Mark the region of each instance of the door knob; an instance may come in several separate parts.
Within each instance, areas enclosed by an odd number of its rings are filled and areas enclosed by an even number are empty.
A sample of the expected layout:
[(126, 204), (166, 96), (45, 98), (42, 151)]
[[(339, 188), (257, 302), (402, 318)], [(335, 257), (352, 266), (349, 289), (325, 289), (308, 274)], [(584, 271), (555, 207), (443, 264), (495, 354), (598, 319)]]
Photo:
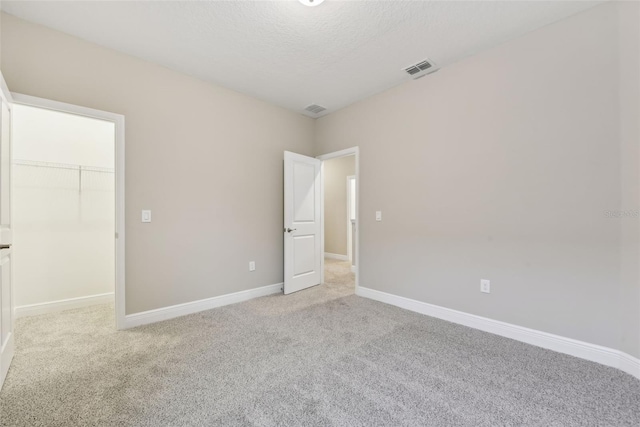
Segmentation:
[(297, 229), (286, 228), (285, 231), (289, 233), (290, 233), (297, 230)]

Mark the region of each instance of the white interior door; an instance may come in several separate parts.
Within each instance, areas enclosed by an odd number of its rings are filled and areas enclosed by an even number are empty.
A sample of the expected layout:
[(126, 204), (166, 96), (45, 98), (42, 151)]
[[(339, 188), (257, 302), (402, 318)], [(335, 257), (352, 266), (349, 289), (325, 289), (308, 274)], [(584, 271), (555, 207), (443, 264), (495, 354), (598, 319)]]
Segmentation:
[(284, 156), (284, 293), (287, 294), (319, 284), (321, 280), (321, 266), (322, 262), (321, 243), (321, 160), (285, 151)]
[[(11, 124), (10, 115), (10, 94), (3, 88), (1, 95), (0, 126), (0, 389), (7, 375), (14, 351), (13, 322), (13, 303), (11, 263), (12, 257), (11, 246), (12, 242), (11, 223), (11, 186), (10, 182), (11, 152), (10, 139), (11, 135), (10, 128)], [(0, 86), (7, 88), (0, 73)]]

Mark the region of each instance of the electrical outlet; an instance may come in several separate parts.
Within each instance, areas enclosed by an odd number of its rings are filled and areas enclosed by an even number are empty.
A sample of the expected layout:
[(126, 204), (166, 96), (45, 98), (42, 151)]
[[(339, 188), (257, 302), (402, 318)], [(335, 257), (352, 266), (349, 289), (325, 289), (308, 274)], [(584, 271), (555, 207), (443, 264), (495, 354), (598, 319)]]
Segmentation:
[(490, 293), (490, 280), (482, 279), (481, 278), (480, 290), (481, 292), (486, 293)]
[(375, 217), (376, 221), (382, 221), (382, 212), (380, 211), (376, 211), (375, 213)]
[(249, 264), (249, 271), (255, 271), (256, 268), (255, 261), (250, 261)]

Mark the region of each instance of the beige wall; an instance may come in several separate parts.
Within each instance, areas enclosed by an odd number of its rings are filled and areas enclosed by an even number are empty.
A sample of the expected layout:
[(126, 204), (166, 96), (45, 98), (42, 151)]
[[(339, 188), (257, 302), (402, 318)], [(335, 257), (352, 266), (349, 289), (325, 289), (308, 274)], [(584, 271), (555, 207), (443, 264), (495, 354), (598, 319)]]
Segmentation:
[[(128, 314), (283, 282), (282, 236), (283, 150), (312, 154), (314, 120), (243, 95), (25, 21), (2, 14), (2, 71), (11, 91), (123, 114), (126, 118), (126, 309)], [(140, 223), (141, 209), (152, 209), (153, 223)], [(256, 272), (248, 272), (248, 263), (256, 260)]]
[[(621, 317), (621, 221), (606, 217), (605, 211), (621, 209), (621, 161), (628, 153), (636, 157), (629, 164), (630, 182), (637, 173), (637, 138), (621, 148), (619, 108), (628, 109), (620, 101), (620, 82), (638, 77), (619, 69), (619, 17), (616, 4), (606, 4), (469, 58), (422, 79), (406, 83), (318, 120), (316, 128), (316, 155), (356, 145), (360, 146), (360, 282), (362, 286), (609, 347), (622, 348), (621, 331), (628, 337), (624, 349), (637, 357), (640, 353), (631, 336), (638, 336), (637, 314), (639, 307), (637, 277), (629, 277), (627, 310), (633, 317)], [(628, 235), (631, 260), (637, 269), (637, 220), (627, 219), (634, 234)], [(627, 209), (638, 209), (636, 187), (630, 188)], [(480, 279), (491, 279), (492, 293), (488, 295), (479, 292)], [(383, 222), (375, 222), (375, 210), (383, 210)], [(638, 21), (629, 19), (624, 24), (637, 30)], [(637, 61), (638, 50), (625, 52)]]
[[(361, 154), (361, 285), (419, 300), (623, 350), (640, 358), (639, 220), (632, 218), (606, 218), (605, 211), (639, 209), (638, 202), (638, 59), (638, 4), (609, 3), (449, 66), (421, 80), (412, 81), (318, 120), (315, 126), (311, 120), (236, 93), (9, 16), (2, 17), (2, 70), (13, 91), (125, 114), (127, 136), (127, 314), (282, 281), (282, 150), (318, 155), (357, 145)], [(153, 224), (139, 224), (140, 209), (153, 209)], [(479, 293), (480, 278), (492, 280), (492, 294)], [(248, 260), (257, 260), (257, 272), (247, 272)], [(374, 210), (383, 210), (383, 222), (374, 221)]]
[(324, 183), (324, 193), (325, 247), (325, 252), (340, 255), (348, 255), (347, 242), (348, 237), (347, 210), (347, 177), (355, 174), (355, 156), (348, 156), (339, 158), (328, 160), (323, 163)]
[(637, 217), (640, 206), (640, 2), (626, 4), (618, 9), (619, 48), (618, 52), (619, 68), (619, 95), (621, 159), (621, 216), (619, 220), (621, 236), (621, 307), (620, 314), (622, 323), (621, 350), (640, 358), (640, 246), (638, 237), (640, 233), (640, 222)]

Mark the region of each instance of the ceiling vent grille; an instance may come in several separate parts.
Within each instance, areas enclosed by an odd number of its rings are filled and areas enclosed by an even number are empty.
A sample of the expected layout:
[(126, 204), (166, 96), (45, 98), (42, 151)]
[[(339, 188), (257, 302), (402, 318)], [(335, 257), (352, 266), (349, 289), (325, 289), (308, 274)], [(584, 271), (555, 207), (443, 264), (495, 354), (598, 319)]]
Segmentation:
[(418, 63), (405, 68), (404, 67), (404, 71), (411, 76), (415, 78), (418, 78), (430, 72), (435, 71), (435, 67), (433, 62), (427, 59), (426, 59)]
[(324, 111), (326, 111), (326, 108), (322, 106), (315, 104), (311, 104), (305, 108), (305, 111), (310, 112), (314, 114), (318, 114)]

